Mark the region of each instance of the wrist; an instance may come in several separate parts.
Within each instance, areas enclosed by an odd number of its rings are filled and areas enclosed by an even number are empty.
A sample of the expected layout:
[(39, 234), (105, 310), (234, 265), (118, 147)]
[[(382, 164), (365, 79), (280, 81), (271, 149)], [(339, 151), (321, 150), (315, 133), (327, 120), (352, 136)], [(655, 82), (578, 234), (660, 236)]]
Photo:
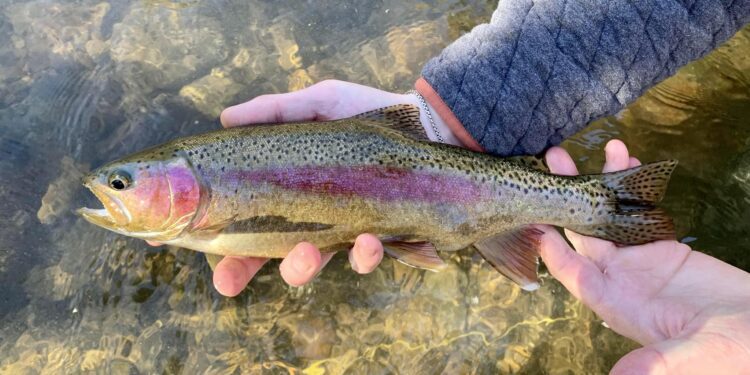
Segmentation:
[(443, 143), (464, 147), (463, 143), (459, 140), (451, 130), (443, 119), (439, 116), (435, 110), (427, 101), (423, 101), (418, 98), (416, 94), (412, 93), (403, 94), (404, 100), (407, 103), (416, 106), (420, 111), (420, 119), (423, 127), (429, 139), (437, 143), (442, 136)]

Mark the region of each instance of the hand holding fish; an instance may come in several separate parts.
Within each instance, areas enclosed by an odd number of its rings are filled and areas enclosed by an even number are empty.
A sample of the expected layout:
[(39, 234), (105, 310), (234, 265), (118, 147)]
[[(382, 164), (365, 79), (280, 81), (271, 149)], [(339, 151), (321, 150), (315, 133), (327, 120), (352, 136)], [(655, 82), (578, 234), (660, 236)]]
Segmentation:
[[(238, 294), (268, 257), (286, 258), (281, 265), (281, 275), (291, 285), (301, 285), (314, 277), (328, 260), (308, 240), (330, 254), (355, 242), (350, 258), (357, 272), (370, 272), (385, 252), (411, 266), (436, 270), (445, 266), (435, 250), (454, 251), (472, 244), (494, 267), (529, 291), (538, 287), (536, 265), (540, 232), (530, 224), (545, 223), (572, 228), (578, 232), (633, 245), (673, 237), (672, 221), (653, 204), (661, 200), (675, 161), (662, 161), (618, 173), (565, 178), (551, 176), (519, 160), (504, 160), (426, 141), (426, 136), (458, 144), (441, 119), (417, 108), (430, 107), (416, 95), (399, 95), (340, 81), (326, 81), (302, 91), (278, 95), (266, 95), (223, 111), (222, 122), (228, 127), (257, 123), (281, 123), (285, 125), (243, 127), (174, 140), (108, 164), (89, 174), (83, 182), (102, 202), (104, 209), (79, 209), (86, 220), (116, 232), (206, 252), (218, 291), (229, 296)], [(388, 243), (384, 248), (376, 238)]]
[[(612, 242), (585, 236), (566, 230), (565, 235), (574, 246), (575, 252), (554, 229), (548, 227), (542, 239), (541, 255), (550, 272), (576, 297), (589, 307), (615, 331), (645, 346), (622, 357), (611, 373), (742, 373), (750, 371), (750, 274), (697, 251), (676, 241), (659, 241), (642, 245), (617, 248)], [(629, 156), (626, 146), (621, 141), (611, 141), (605, 149), (606, 157), (604, 172), (612, 172), (640, 165), (638, 160)], [(577, 175), (576, 165), (562, 148), (549, 149), (546, 156), (549, 167), (553, 173), (564, 175)]]

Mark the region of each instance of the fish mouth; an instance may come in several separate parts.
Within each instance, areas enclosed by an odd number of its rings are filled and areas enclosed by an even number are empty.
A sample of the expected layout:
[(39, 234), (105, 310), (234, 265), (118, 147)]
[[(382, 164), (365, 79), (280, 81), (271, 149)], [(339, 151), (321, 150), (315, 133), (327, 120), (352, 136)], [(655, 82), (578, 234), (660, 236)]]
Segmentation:
[(77, 210), (77, 213), (90, 223), (109, 229), (116, 230), (120, 229), (131, 221), (131, 216), (120, 200), (104, 191), (97, 185), (91, 183), (91, 180), (88, 179), (83, 185), (93, 193), (103, 206), (103, 208), (90, 208), (84, 207)]

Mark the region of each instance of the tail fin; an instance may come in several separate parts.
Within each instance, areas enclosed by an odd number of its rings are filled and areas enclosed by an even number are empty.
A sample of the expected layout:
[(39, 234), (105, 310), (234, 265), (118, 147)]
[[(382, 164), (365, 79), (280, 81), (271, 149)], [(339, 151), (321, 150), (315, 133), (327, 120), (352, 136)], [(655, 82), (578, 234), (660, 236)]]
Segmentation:
[(605, 224), (582, 225), (569, 228), (579, 233), (612, 241), (621, 245), (635, 245), (660, 240), (675, 239), (675, 234), (673, 222), (664, 211), (654, 206), (663, 199), (671, 174), (678, 163), (674, 160), (667, 160), (648, 164), (626, 170), (604, 174), (591, 176), (604, 184), (613, 194), (612, 211), (609, 222)]

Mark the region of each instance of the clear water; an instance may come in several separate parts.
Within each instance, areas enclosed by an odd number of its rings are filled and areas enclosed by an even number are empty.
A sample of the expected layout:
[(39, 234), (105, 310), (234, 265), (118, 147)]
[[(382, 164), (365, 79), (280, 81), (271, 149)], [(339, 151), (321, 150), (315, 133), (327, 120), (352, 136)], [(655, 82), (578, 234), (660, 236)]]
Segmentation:
[[(536, 293), (522, 293), (468, 250), (450, 257), (450, 269), (437, 275), (410, 269), (387, 259), (375, 273), (359, 277), (349, 270), (345, 257), (338, 255), (314, 283), (302, 288), (290, 288), (281, 281), (274, 264), (268, 265), (239, 298), (225, 299), (212, 290), (210, 272), (202, 256), (186, 250), (148, 248), (144, 243), (95, 228), (71, 212), (89, 199), (78, 182), (82, 172), (112, 159), (177, 136), (218, 128), (217, 115), (223, 107), (263, 93), (294, 90), (326, 78), (338, 78), (392, 90), (408, 90), (427, 59), (475, 24), (489, 19), (495, 1), (257, 1), (235, 0), (183, 1), (4, 1), (0, 6), (0, 278), (0, 373), (241, 373), (258, 372), (359, 373), (510, 372), (533, 373), (603, 373), (636, 344), (614, 334), (549, 276)], [(682, 237), (698, 248), (746, 270), (750, 269), (750, 144), (750, 29), (745, 29), (719, 50), (680, 71), (618, 115), (599, 121), (566, 143), (586, 170), (599, 169), (604, 142), (613, 137), (623, 138), (643, 161), (675, 157), (681, 161), (665, 203), (676, 220)]]

